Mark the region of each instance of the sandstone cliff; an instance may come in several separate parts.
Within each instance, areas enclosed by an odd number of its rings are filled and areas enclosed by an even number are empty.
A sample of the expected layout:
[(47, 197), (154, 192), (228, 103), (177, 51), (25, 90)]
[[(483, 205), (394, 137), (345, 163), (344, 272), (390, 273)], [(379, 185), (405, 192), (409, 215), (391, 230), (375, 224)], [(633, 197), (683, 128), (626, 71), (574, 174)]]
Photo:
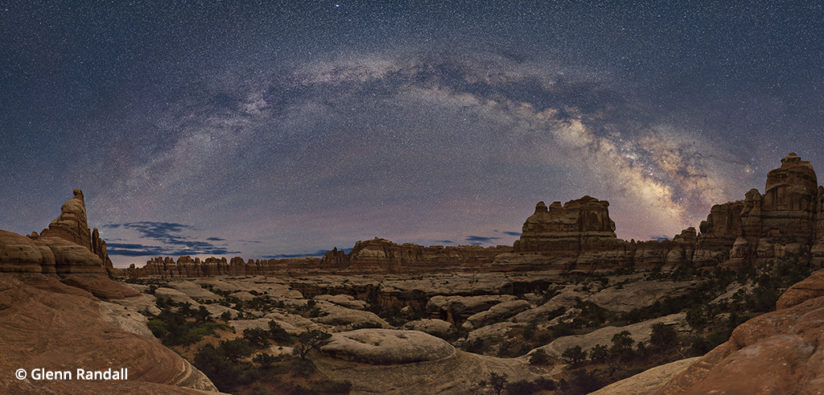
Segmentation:
[(96, 228), (92, 233), (87, 224), (85, 204), (82, 191), (74, 190), (74, 196), (62, 205), (60, 214), (40, 235), (33, 233), (27, 237), (10, 232), (0, 230), (0, 272), (55, 273), (59, 274), (82, 273), (104, 273), (113, 266), (106, 252), (106, 244), (100, 237)]
[(730, 339), (704, 356), (658, 390), (657, 394), (746, 394), (764, 393), (787, 394), (819, 394), (824, 386), (824, 350), (819, 346), (824, 339), (824, 333), (821, 329), (824, 312), (824, 271), (818, 271), (805, 280), (794, 285), (783, 294), (778, 302), (776, 311), (756, 317), (740, 325), (734, 330)]

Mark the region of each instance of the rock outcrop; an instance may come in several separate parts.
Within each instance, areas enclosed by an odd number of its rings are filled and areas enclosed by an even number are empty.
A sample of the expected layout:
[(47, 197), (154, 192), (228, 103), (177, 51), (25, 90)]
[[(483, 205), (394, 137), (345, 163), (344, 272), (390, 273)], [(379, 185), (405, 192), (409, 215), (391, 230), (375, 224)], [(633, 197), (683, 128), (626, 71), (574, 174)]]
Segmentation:
[(321, 351), (332, 355), (336, 358), (373, 364), (397, 364), (435, 360), (452, 356), (455, 352), (454, 347), (444, 340), (426, 333), (411, 330), (373, 329), (361, 329), (353, 331), (333, 333), (329, 343), (321, 347)]
[(781, 167), (768, 173), (764, 195), (754, 188), (747, 192), (741, 214), (742, 228), (735, 242), (731, 252), (730, 266), (737, 267), (750, 263), (758, 263), (792, 255), (798, 255), (810, 252), (811, 247), (816, 238), (817, 220), (823, 215), (818, 206), (818, 190), (816, 174), (808, 161), (802, 161), (795, 153), (791, 153), (783, 159)]
[[(30, 371), (36, 368), (75, 372), (78, 368), (97, 370), (129, 368), (129, 381), (86, 382), (81, 380), (53, 381), (18, 380), (11, 374), (0, 375), (0, 392), (10, 394), (35, 393), (64, 393), (83, 394), (106, 393), (199, 393), (192, 390), (217, 391), (209, 379), (173, 351), (165, 347), (155, 339), (125, 331), (112, 321), (108, 309), (101, 309), (101, 302), (87, 291), (64, 284), (54, 275), (0, 273), (0, 348), (0, 366), (5, 373), (21, 368)], [(105, 286), (111, 289), (116, 284)]]
[(737, 327), (729, 340), (711, 351), (660, 389), (658, 394), (704, 394), (708, 393), (733, 394), (746, 393), (817, 394), (824, 388), (824, 350), (820, 346), (824, 340), (824, 333), (821, 329), (824, 321), (824, 271), (818, 271), (806, 279), (792, 286), (777, 302), (777, 310), (754, 318)]
[[(560, 273), (580, 273), (606, 272), (618, 269), (653, 270), (669, 270), (680, 266), (713, 267), (720, 264), (734, 268), (784, 257), (811, 257), (813, 264), (824, 266), (824, 188), (817, 186), (817, 179), (811, 164), (790, 152), (779, 168), (769, 172), (764, 195), (755, 189), (747, 192), (744, 200), (714, 205), (706, 219), (700, 223), (698, 231), (691, 226), (669, 240), (629, 241), (616, 238), (614, 221), (609, 217), (609, 202), (588, 196), (562, 204), (556, 201), (548, 206), (540, 201), (523, 225), (521, 236), (512, 247), (446, 246), (424, 246), (412, 244), (399, 244), (380, 238), (357, 242), (349, 253), (336, 248), (319, 258), (254, 260), (210, 258), (203, 261), (189, 257), (152, 259), (142, 268), (132, 267), (125, 272), (131, 277), (152, 276), (172, 277), (183, 276), (306, 274), (401, 274), (434, 272), (554, 271)], [(81, 231), (69, 233), (73, 219), (86, 214), (74, 211), (82, 200), (82, 195), (66, 207), (54, 228), (74, 238)], [(27, 250), (26, 257), (36, 256), (36, 252)]]
[(107, 269), (112, 267), (106, 251), (105, 242), (101, 239), (97, 230), (90, 232), (87, 222), (85, 205), (82, 191), (76, 189), (72, 198), (62, 205), (60, 214), (39, 236), (36, 232), (27, 237), (10, 232), (0, 230), (0, 272), (56, 273), (61, 274), (92, 273), (105, 273)]

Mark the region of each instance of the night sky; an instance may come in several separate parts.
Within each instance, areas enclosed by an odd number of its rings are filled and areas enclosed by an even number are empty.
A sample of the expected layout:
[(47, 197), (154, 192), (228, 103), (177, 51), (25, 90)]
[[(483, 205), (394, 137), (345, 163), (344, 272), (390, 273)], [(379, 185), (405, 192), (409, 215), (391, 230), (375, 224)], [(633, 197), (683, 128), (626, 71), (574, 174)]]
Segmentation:
[(375, 237), (422, 244), (512, 244), (537, 201), (567, 201), (586, 195), (608, 200), (619, 238), (667, 238), (705, 218), (712, 204), (741, 199), (749, 188), (763, 189), (767, 172), (792, 150), (824, 172), (824, 11), (819, 2), (782, 4), (771, 1), (732, 6), (724, 2), (618, 3), (410, 2), (299, 1), (291, 2), (37, 2), (0, 1), (0, 228), (23, 234), (46, 227), (75, 187), (84, 189), (90, 225), (99, 227), (116, 265), (139, 264), (156, 255), (219, 255), (255, 258), (310, 254)]

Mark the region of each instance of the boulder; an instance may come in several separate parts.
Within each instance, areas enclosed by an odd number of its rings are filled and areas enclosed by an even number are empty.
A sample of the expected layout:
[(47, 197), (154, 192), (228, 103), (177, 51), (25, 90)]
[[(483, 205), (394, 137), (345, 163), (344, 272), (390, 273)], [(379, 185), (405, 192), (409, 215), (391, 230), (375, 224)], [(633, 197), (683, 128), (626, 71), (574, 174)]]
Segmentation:
[(332, 295), (324, 294), (326, 295), (319, 295), (314, 297), (315, 300), (320, 301), (324, 301), (339, 305), (347, 308), (361, 310), (365, 309), (366, 305), (366, 302), (356, 299), (349, 295), (342, 294)]
[(448, 322), (437, 319), (421, 319), (419, 320), (411, 321), (404, 324), (404, 328), (424, 332), (445, 339), (451, 336), (455, 332), (455, 328)]
[(464, 329), (469, 330), (493, 323), (510, 317), (520, 312), (530, 308), (530, 303), (524, 300), (513, 300), (494, 305), (488, 310), (474, 314), (467, 319), (463, 326)]
[(429, 361), (450, 357), (455, 353), (455, 349), (446, 341), (423, 332), (410, 330), (370, 329), (362, 329), (353, 331), (334, 333), (327, 344), (321, 347), (321, 351), (340, 359), (349, 360), (373, 364), (401, 364), (414, 362)]
[(338, 305), (326, 302), (320, 302), (316, 305), (320, 312), (320, 316), (313, 319), (316, 322), (329, 325), (340, 326), (346, 326), (351, 328), (368, 326), (386, 328), (391, 327), (387, 322), (372, 312), (346, 308)]
[(662, 323), (666, 325), (673, 325), (681, 329), (686, 329), (685, 313), (678, 313), (620, 327), (607, 326), (582, 335), (576, 335), (559, 337), (548, 344), (531, 351), (527, 354), (533, 354), (537, 349), (542, 349), (548, 354), (559, 358), (565, 350), (572, 347), (579, 346), (585, 351), (588, 351), (597, 345), (611, 346), (613, 336), (624, 331), (628, 331), (635, 342), (644, 342), (648, 341), (652, 332), (652, 328), (655, 324)]

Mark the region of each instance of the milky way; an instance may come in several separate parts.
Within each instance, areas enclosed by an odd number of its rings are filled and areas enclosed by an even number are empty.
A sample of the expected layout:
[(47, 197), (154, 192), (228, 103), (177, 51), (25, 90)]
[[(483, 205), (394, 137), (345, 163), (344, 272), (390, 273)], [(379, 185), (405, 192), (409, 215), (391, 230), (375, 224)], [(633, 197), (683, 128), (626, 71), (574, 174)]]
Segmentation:
[(100, 228), (117, 265), (142, 262), (154, 255), (239, 255), (252, 258), (313, 254), (377, 236), (395, 241), (425, 244), (511, 244), (537, 201), (566, 201), (588, 195), (609, 201), (618, 237), (641, 239), (669, 237), (705, 218), (712, 204), (739, 199), (752, 187), (762, 188), (766, 172), (791, 150), (824, 170), (821, 148), (824, 124), (824, 12), (819, 4), (759, 2), (745, 7), (706, 2), (661, 5), (558, 2), (540, 7), (510, 4), (322, 1), (269, 4), (209, 4), (158, 2), (138, 5), (16, 2), (0, 6), (1, 63), (0, 80), (0, 228), (25, 234), (46, 226), (75, 187), (84, 189), (91, 224)]

